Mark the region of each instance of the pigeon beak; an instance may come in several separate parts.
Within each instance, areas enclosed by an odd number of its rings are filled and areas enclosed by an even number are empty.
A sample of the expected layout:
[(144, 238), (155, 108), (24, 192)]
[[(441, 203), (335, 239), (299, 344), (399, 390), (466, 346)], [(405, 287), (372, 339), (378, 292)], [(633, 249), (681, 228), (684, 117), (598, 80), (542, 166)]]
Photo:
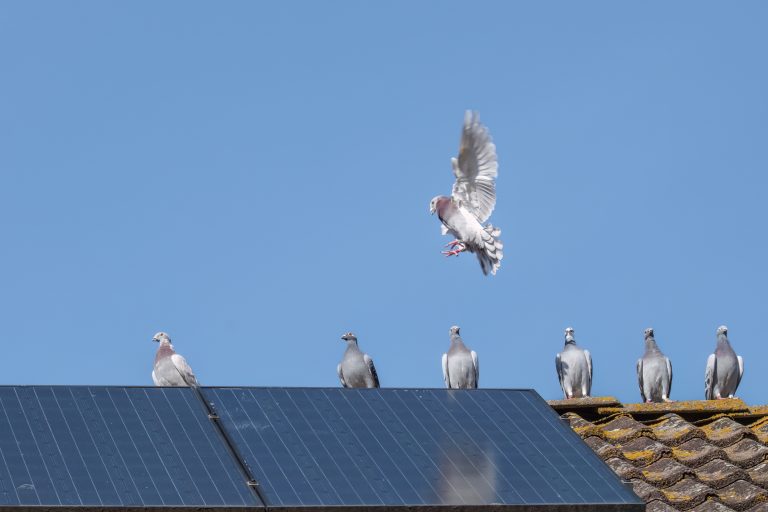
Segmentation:
[(155, 338), (152, 338), (152, 341), (155, 342), (159, 342), (159, 339)]

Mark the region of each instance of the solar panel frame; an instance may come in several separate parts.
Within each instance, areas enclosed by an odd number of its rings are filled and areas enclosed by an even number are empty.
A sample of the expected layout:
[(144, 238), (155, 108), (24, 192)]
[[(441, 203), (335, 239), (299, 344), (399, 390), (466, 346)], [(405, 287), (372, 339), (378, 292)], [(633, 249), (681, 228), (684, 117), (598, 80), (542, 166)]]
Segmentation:
[(483, 389), (473, 390), (415, 389), (266, 388), (207, 387), (200, 390), (220, 414), (222, 427), (250, 468), (269, 508), (300, 510), (343, 510), (355, 505), (376, 509), (415, 508), (461, 508), (561, 510), (644, 510), (645, 505), (563, 421), (534, 390)]
[(206, 414), (202, 401), (192, 388), (92, 386), (0, 386), (0, 509), (81, 508), (118, 508), (125, 510), (173, 507), (178, 510), (263, 508), (239, 471), (236, 462), (227, 450), (220, 432)]

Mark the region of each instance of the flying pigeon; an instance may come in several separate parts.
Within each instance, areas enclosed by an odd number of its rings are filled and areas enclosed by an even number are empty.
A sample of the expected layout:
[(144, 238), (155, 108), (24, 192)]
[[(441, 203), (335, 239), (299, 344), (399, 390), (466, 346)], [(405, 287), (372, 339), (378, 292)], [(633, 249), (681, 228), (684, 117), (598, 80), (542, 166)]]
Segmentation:
[(379, 379), (373, 361), (369, 355), (362, 352), (358, 347), (358, 343), (356, 335), (349, 331), (340, 338), (347, 342), (347, 348), (341, 361), (337, 367), (338, 376), (342, 386), (346, 388), (380, 388)]
[(499, 238), (501, 230), (489, 224), (483, 225), (490, 216), (495, 206), (496, 200), (495, 182), (498, 167), (495, 147), (486, 127), (482, 125), (476, 112), (466, 111), (458, 158), (451, 158), (452, 167), (456, 180), (453, 186), (451, 197), (437, 196), (430, 201), (430, 213), (437, 213), (442, 224), (441, 229), (443, 235), (450, 233), (456, 239), (445, 246), (452, 249), (442, 253), (447, 256), (457, 255), (465, 250), (476, 254), (484, 274), (495, 274), (503, 257), (503, 244)]
[(198, 386), (197, 380), (191, 368), (186, 361), (184, 357), (176, 353), (169, 337), (165, 332), (159, 332), (153, 336), (152, 340), (160, 344), (157, 351), (152, 376), (154, 382), (156, 386)]
[(565, 342), (563, 351), (556, 355), (556, 367), (558, 376), (565, 399), (589, 397), (591, 393), (592, 375), (592, 360), (589, 351), (578, 347), (573, 336), (574, 332), (573, 328), (569, 327), (565, 329)]
[(743, 357), (737, 355), (731, 346), (727, 337), (727, 326), (720, 326), (717, 330), (717, 343), (715, 352), (708, 357), (705, 375), (705, 399), (709, 400), (725, 398), (733, 398), (743, 375), (744, 369)]
[(644, 331), (645, 337), (645, 353), (637, 362), (637, 371), (638, 381), (641, 397), (644, 402), (671, 402), (670, 397), (672, 382), (672, 367), (670, 359), (665, 356), (656, 345), (653, 328), (648, 328)]
[(447, 388), (452, 389), (475, 389), (478, 387), (479, 375), (479, 364), (478, 357), (475, 351), (468, 349), (460, 336), (460, 327), (456, 326), (452, 326), (449, 331), (450, 339), (450, 346), (448, 352), (442, 355), (442, 361), (443, 377)]

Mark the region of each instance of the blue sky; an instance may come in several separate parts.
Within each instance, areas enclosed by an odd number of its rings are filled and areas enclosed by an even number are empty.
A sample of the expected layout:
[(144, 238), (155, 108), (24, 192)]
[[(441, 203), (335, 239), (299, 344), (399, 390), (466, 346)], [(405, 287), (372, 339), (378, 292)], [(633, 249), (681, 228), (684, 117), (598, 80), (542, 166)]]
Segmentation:
[[(768, 282), (765, 196), (768, 185), (767, 4), (758, 2), (545, 2), (239, 2), (5, 2), (0, 5), (0, 305), (0, 383), (150, 384), (155, 331), (166, 330), (205, 385), (336, 386), (342, 333), (352, 329), (375, 361), (384, 387), (442, 387), (440, 361), (452, 323), (460, 325), (466, 342), (479, 353), (483, 387), (533, 387), (546, 398), (560, 397), (553, 361), (569, 324), (595, 361), (593, 393), (638, 401), (635, 362), (642, 352), (644, 328), (652, 326), (676, 370), (672, 398), (702, 398), (705, 360), (714, 348), (717, 325), (729, 325), (731, 342), (747, 363), (739, 395), (750, 403), (766, 403)], [(428, 213), (429, 198), (451, 191), (450, 157), (456, 154), (464, 109), (477, 109), (496, 142), (500, 164), (494, 224), (501, 227), (506, 256), (496, 277), (484, 277), (473, 255), (444, 259), (438, 221)]]

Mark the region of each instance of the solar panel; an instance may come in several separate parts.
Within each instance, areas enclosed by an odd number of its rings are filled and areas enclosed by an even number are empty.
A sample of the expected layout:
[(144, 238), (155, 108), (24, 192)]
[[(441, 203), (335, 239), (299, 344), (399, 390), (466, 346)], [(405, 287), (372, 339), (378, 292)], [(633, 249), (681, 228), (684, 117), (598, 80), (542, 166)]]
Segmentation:
[(151, 506), (200, 507), (224, 506), (231, 507), (262, 506), (246, 484), (245, 479), (194, 391), (188, 388), (150, 388), (53, 386), (28, 386), (24, 387), (0, 387), (0, 506), (57, 506), (142, 507)]
[(413, 506), (541, 506), (555, 509), (564, 505), (588, 505), (591, 509), (644, 510), (644, 505), (533, 390), (352, 389), (286, 388), (203, 388), (205, 398), (214, 403), (227, 435), (250, 467), (268, 507)]

